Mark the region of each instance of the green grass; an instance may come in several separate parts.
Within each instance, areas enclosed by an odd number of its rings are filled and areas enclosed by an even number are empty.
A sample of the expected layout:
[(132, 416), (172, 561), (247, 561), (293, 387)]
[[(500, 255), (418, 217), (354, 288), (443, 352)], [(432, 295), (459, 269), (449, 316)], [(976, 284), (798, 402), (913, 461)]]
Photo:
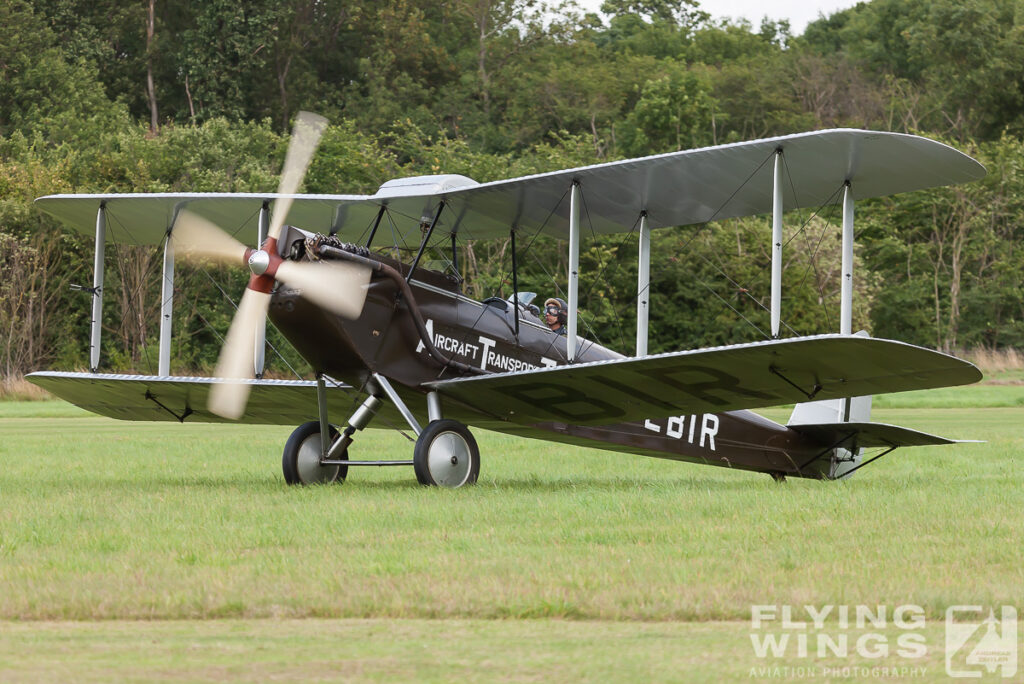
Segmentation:
[[(308, 620), (254, 620), (6, 624), (0, 636), (0, 680), (7, 682), (220, 681), (275, 681), (558, 682), (593, 681), (718, 683), (732, 681), (784, 681), (790, 678), (758, 674), (758, 668), (817, 668), (819, 676), (804, 681), (877, 681), (883, 668), (914, 668), (915, 674), (902, 676), (915, 682), (950, 681), (945, 675), (943, 649), (934, 648), (921, 658), (851, 656), (844, 658), (763, 660), (752, 657), (750, 629), (747, 623), (629, 622), (575, 622), (540, 620)], [(927, 644), (942, 645), (942, 627), (931, 624), (921, 632)], [(856, 668), (867, 676), (826, 676), (826, 669)], [(900, 635), (890, 629), (883, 634), (894, 644)], [(864, 632), (849, 631), (851, 642)]]
[(987, 383), (968, 387), (957, 387), (915, 391), (875, 396), (873, 403), (874, 407), (881, 408), (983, 408), (1020, 407), (1024, 406), (1024, 384), (991, 384)]
[(41, 418), (96, 417), (85, 410), (61, 400), (53, 399), (32, 401), (0, 401), (0, 417), (7, 425), (8, 419), (19, 418)]
[[(1017, 408), (877, 409), (873, 419), (983, 443), (897, 451), (842, 483), (791, 480), (779, 487), (766, 476), (477, 433), (484, 462), (479, 486), (454, 491), (420, 488), (409, 468), (353, 469), (345, 485), (289, 489), (280, 476), (280, 452), (289, 428), (125, 423), (91, 416), (55, 401), (26, 404), (0, 403), (0, 622), (0, 680), (35, 680), (66, 657), (82, 680), (109, 667), (127, 679), (152, 679), (173, 671), (174, 654), (195, 648), (196, 668), (186, 679), (253, 678), (258, 663), (312, 679), (338, 657), (354, 659), (359, 679), (415, 678), (446, 679), (477, 671), (513, 681), (556, 678), (599, 679), (602, 666), (611, 679), (673, 679), (671, 668), (719, 681), (743, 677), (760, 662), (751, 655), (749, 625), (751, 604), (921, 605), (937, 630), (949, 604), (1024, 605), (1022, 410)], [(412, 444), (389, 432), (369, 430), (359, 435), (353, 457), (409, 457)], [(109, 643), (109, 662), (74, 654), (89, 639)], [(302, 641), (298, 661), (278, 658)], [(392, 636), (405, 630), (418, 649)], [(462, 635), (449, 644), (441, 636), (450, 630)], [(143, 657), (133, 643), (152, 641)], [(249, 653), (265, 641), (269, 653)], [(66, 635), (55, 651), (52, 635)], [(341, 646), (351, 637), (361, 648)]]

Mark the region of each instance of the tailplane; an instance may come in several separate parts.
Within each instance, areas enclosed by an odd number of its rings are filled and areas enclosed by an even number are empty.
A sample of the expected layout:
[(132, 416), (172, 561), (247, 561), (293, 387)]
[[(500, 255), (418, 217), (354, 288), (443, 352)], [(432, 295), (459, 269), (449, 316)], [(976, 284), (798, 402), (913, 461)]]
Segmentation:
[[(852, 471), (900, 447), (941, 445), (970, 442), (977, 440), (955, 440), (903, 427), (870, 421), (872, 395), (803, 403), (796, 405), (786, 426), (818, 441), (825, 451), (813, 464), (807, 464), (818, 476), (830, 479), (837, 479), (852, 476)], [(885, 451), (862, 463), (863, 450), (879, 447)]]
[[(831, 463), (825, 474), (831, 479), (837, 479), (861, 465), (861, 455), (864, 447), (856, 439), (861, 427), (870, 423), (872, 395), (802, 403), (795, 406), (787, 425), (791, 428), (801, 432), (817, 432), (826, 434), (832, 439), (828, 444), (835, 444), (831, 457)], [(848, 433), (853, 439), (843, 439)]]

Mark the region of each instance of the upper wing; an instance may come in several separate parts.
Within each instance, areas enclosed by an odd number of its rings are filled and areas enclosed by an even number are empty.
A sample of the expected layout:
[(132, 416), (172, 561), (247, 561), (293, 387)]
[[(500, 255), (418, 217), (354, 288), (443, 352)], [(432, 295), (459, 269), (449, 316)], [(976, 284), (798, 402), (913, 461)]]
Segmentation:
[[(93, 236), (95, 232), (97, 211), (103, 204), (107, 217), (106, 242), (149, 246), (161, 243), (179, 212), (186, 209), (211, 221), (247, 244), (255, 244), (259, 211), (264, 203), (271, 203), (282, 196), (272, 193), (128, 193), (124, 194), (73, 194), (45, 196), (34, 201), (38, 207), (78, 232)], [(368, 196), (336, 195), (296, 195), (290, 209), (287, 222), (311, 231), (327, 233), (337, 227), (348, 226), (354, 232), (372, 222), (380, 205), (368, 201)]]
[[(374, 195), (297, 195), (285, 221), (309, 231), (327, 232), (337, 229), (344, 239), (358, 239), (382, 207), (414, 221), (408, 234), (393, 236), (400, 243), (418, 244), (420, 217), (433, 217), (441, 200), (446, 202), (439, 224), (440, 229), (477, 239), (507, 236), (510, 227), (531, 235), (539, 232), (564, 239), (568, 234), (569, 200), (567, 190), (574, 181), (581, 183), (587, 229), (599, 234), (631, 231), (642, 211), (647, 211), (649, 228), (697, 224), (719, 219), (768, 213), (772, 206), (772, 154), (781, 149), (787, 170), (783, 204), (785, 208), (819, 207), (837, 199), (844, 183), (850, 181), (854, 196), (860, 199), (977, 180), (986, 173), (977, 161), (944, 144), (914, 135), (844, 129), (813, 132), (664, 154), (481, 184), (460, 176), (429, 176), (388, 182)], [(57, 195), (37, 199), (39, 207), (80, 232), (94, 234), (98, 206), (105, 203), (108, 219), (107, 241), (155, 245), (164, 238), (177, 210), (184, 207), (230, 230), (247, 221), (255, 228), (255, 218), (262, 204), (278, 198), (275, 194), (194, 193)]]
[(440, 381), (429, 384), (443, 395), (500, 420), (523, 424), (557, 421), (586, 425), (600, 425), (679, 415), (762, 407), (803, 401), (903, 391), (973, 383), (983, 377), (971, 363), (937, 352), (896, 341), (837, 335), (822, 335), (673, 353), (504, 374)]
[(462, 215), (474, 238), (488, 230), (487, 237), (506, 236), (509, 225), (559, 238), (568, 237), (569, 203), (567, 190), (573, 181), (580, 182), (586, 213), (581, 219), (595, 234), (629, 232), (645, 210), (650, 228), (699, 224), (721, 219), (767, 213), (772, 210), (773, 172), (771, 158), (778, 149), (782, 151), (787, 175), (783, 190), (784, 209), (816, 208), (839, 200), (844, 183), (850, 182), (855, 197), (861, 199), (971, 181), (984, 177), (985, 167), (968, 156), (944, 144), (920, 136), (883, 132), (840, 129), (813, 132), (669, 153), (460, 188), (450, 194), (456, 207), (465, 206)]

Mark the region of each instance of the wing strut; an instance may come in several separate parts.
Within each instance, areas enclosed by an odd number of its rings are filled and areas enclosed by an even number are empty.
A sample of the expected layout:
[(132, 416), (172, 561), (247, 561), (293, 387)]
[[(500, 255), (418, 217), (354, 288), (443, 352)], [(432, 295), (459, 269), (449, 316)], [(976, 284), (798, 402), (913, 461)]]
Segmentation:
[[(262, 378), (265, 367), (266, 357), (266, 320), (265, 318), (257, 324), (254, 337), (254, 377)], [(261, 249), (269, 233), (270, 219), (269, 201), (264, 201), (261, 207), (257, 224), (257, 249)]]
[(104, 270), (105, 235), (106, 221), (106, 202), (102, 200), (96, 216), (93, 289), (92, 294), (92, 312), (90, 346), (90, 370), (95, 373), (99, 366), (101, 343)]
[(571, 187), (570, 202), (568, 288), (567, 353), (568, 362), (573, 364), (576, 356), (577, 334), (578, 292), (579, 270), (579, 255), (580, 243), (579, 232), (580, 210), (580, 184), (578, 180), (574, 180)]
[(520, 332), (519, 316), (519, 301), (518, 280), (517, 267), (516, 244), (516, 232), (514, 226), (510, 231), (510, 240), (512, 271), (513, 299), (513, 316), (515, 328), (515, 335), (518, 342)]
[(368, 238), (367, 237), (366, 246), (369, 249), (381, 222), (387, 208), (386, 205), (381, 205), (374, 222)]
[(771, 337), (777, 339), (779, 336), (781, 313), (782, 258), (783, 228), (783, 184), (782, 174), (783, 170), (782, 149), (780, 146), (775, 153), (773, 181), (772, 259), (771, 288)]
[(650, 229), (648, 225), (647, 210), (642, 210), (640, 216), (638, 270), (637, 321), (636, 338), (636, 357), (642, 357), (647, 355), (648, 347), (648, 333), (650, 286)]
[(413, 275), (432, 235), (439, 221), (441, 215), (445, 207), (445, 200), (442, 199), (428, 229), (424, 235), (415, 258), (412, 263), (405, 279), (407, 283), (411, 281)]
[(854, 222), (854, 201), (851, 183), (847, 180), (844, 185), (843, 206), (842, 239), (842, 263), (840, 334), (847, 335), (852, 334), (852, 280), (853, 258)]
[(173, 220), (170, 228), (168, 229), (164, 244), (163, 266), (161, 284), (161, 306), (159, 340), (158, 375), (163, 376), (170, 376), (170, 368), (171, 338), (172, 333), (175, 266), (175, 256), (172, 236)]

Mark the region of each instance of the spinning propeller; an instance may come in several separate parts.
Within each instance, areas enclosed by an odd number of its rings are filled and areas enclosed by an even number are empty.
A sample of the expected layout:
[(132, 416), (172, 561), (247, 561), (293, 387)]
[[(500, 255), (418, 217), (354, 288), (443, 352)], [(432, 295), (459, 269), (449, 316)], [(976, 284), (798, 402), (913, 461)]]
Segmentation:
[(252, 274), (229, 330), (215, 370), (215, 377), (237, 381), (213, 384), (207, 405), (211, 412), (226, 418), (239, 419), (244, 412), (250, 389), (249, 381), (255, 377), (257, 348), (261, 344), (273, 286), (277, 280), (301, 291), (302, 296), (318, 306), (339, 315), (354, 319), (360, 316), (365, 300), (371, 270), (355, 264), (341, 263), (288, 261), (279, 256), (277, 243), (296, 192), (300, 185), (327, 123), (322, 116), (300, 111), (295, 124), (280, 182), (266, 241), (256, 249), (248, 248), (207, 219), (187, 211), (180, 213), (174, 225), (172, 235), (176, 251), (188, 260), (209, 260), (231, 265), (247, 265)]

